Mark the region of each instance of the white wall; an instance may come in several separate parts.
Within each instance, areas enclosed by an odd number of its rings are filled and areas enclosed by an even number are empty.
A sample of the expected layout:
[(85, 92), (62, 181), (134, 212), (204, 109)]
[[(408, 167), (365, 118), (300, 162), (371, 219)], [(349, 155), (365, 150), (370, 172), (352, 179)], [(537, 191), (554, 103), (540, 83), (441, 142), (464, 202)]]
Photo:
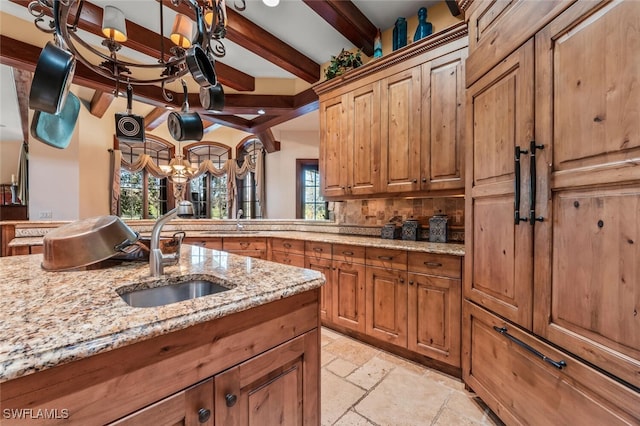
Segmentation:
[(319, 144), (320, 136), (319, 131), (281, 131), (274, 133), (275, 139), (281, 142), (281, 150), (273, 153), (267, 153), (265, 161), (265, 168), (267, 203), (267, 218), (278, 219), (295, 219), (296, 213), (296, 159), (317, 159), (319, 154)]
[(11, 174), (15, 175), (16, 179), (18, 178), (18, 166), (20, 151), (22, 144), (22, 140), (6, 140), (0, 139), (0, 183), (8, 184), (11, 183)]

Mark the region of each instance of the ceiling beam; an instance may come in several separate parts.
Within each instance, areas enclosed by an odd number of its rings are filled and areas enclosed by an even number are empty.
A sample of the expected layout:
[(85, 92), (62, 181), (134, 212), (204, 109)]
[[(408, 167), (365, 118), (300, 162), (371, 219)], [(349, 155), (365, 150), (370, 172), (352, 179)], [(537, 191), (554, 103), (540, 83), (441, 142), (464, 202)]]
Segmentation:
[(252, 120), (250, 131), (252, 133), (258, 133), (270, 128), (318, 109), (319, 107), (319, 103), (317, 95), (311, 88), (293, 97), (293, 107), (286, 112), (276, 116), (262, 116)]
[(167, 117), (170, 112), (169, 110), (161, 107), (156, 107), (150, 112), (145, 116), (144, 120), (145, 130), (153, 130), (165, 121), (166, 121)]
[(111, 92), (105, 92), (100, 90), (96, 90), (92, 98), (90, 105), (90, 113), (98, 118), (102, 118), (104, 114), (109, 107), (113, 101), (115, 97)]
[(358, 9), (356, 5), (349, 0), (303, 0), (303, 2), (313, 10), (328, 23), (350, 41), (365, 54), (368, 56), (373, 56), (373, 45), (377, 30), (376, 26)]
[(216, 114), (205, 112), (199, 113), (203, 119), (214, 124), (218, 124), (238, 130), (244, 131), (250, 133), (249, 131), (251, 122), (244, 118), (231, 115)]
[(29, 138), (29, 113), (28, 102), (30, 91), (31, 83), (33, 76), (31, 72), (26, 71), (16, 68), (12, 68), (15, 85), (22, 132), (24, 142), (28, 144)]
[(260, 140), (267, 153), (272, 153), (280, 150), (280, 142), (276, 141), (271, 130), (268, 129), (258, 133), (254, 133), (256, 137)]
[[(309, 83), (319, 82), (320, 77), (320, 65), (311, 59), (255, 24), (231, 8), (227, 8), (228, 26), (227, 24), (226, 38), (263, 58)], [(190, 6), (183, 2), (176, 6), (169, 2), (168, 6), (178, 12), (195, 19), (194, 13)]]
[[(126, 19), (128, 40), (122, 44), (127, 47), (152, 57), (159, 58), (160, 54), (161, 38), (159, 34)], [(220, 62), (216, 60), (216, 73), (219, 81), (224, 85), (230, 88), (240, 91), (251, 91), (255, 90), (255, 78), (241, 71)], [(83, 30), (103, 38), (102, 31), (102, 22), (103, 8), (86, 1), (84, 1), (78, 27)], [(164, 37), (165, 55), (165, 59), (169, 59), (168, 48), (174, 45), (169, 38)], [(27, 7), (31, 0), (9, 0), (13, 3)]]
[[(263, 108), (270, 115), (286, 114), (299, 107), (296, 103), (296, 99), (301, 99), (300, 95), (292, 96), (265, 95), (226, 94), (224, 112), (228, 114), (256, 114), (257, 108)], [(42, 49), (15, 39), (0, 34), (0, 63), (24, 70), (33, 72)], [(173, 102), (168, 102), (163, 98), (160, 87), (150, 85), (141, 85), (136, 87), (134, 94), (135, 99), (154, 106), (163, 108), (169, 105), (181, 110), (182, 104), (182, 94), (168, 90), (166, 91), (174, 97)], [(73, 83), (105, 92), (111, 92), (114, 88), (114, 82), (95, 73), (83, 64), (78, 62), (74, 76)], [(200, 106), (199, 95), (191, 93), (189, 97), (190, 110), (204, 113), (208, 112)], [(302, 93), (307, 93), (310, 89)]]

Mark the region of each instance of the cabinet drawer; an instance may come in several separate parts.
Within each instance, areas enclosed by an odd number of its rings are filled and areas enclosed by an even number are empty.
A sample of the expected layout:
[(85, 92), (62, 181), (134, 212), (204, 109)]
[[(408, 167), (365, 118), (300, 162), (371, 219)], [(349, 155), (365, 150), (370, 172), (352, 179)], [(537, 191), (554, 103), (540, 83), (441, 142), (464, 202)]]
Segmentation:
[(304, 253), (305, 244), (304, 240), (300, 240), (277, 238), (271, 238), (270, 240), (271, 250), (294, 254), (298, 254), (303, 255)]
[(305, 241), (305, 256), (310, 257), (328, 259), (332, 259), (332, 247), (331, 243)]
[[(636, 424), (640, 416), (640, 396), (630, 389), (547, 344), (472, 303), (465, 300), (463, 314), (465, 335), (463, 345), (463, 379), (505, 423), (538, 425), (561, 424)], [(563, 361), (567, 364), (560, 370), (522, 346), (527, 346), (554, 361)], [(506, 330), (508, 335), (500, 332)]]
[(223, 240), (223, 250), (228, 251), (246, 251), (257, 250), (266, 251), (266, 239), (262, 238), (257, 239), (253, 238), (234, 237), (226, 238), (226, 236)]
[(388, 269), (393, 269), (407, 271), (407, 251), (386, 249), (366, 247), (366, 264), (372, 266), (376, 266)]
[(348, 263), (353, 263), (364, 264), (365, 260), (365, 247), (359, 246), (355, 246), (339, 244), (335, 244), (333, 247), (333, 260)]
[(216, 250), (222, 250), (222, 238), (209, 238), (189, 237), (185, 237), (183, 241), (184, 244), (189, 244)]
[(461, 258), (457, 256), (416, 252), (408, 252), (408, 268), (410, 272), (422, 273), (439, 276), (443, 276), (453, 278), (461, 278)]
[(294, 254), (278, 251), (272, 251), (271, 256), (271, 260), (275, 262), (305, 268), (305, 260), (304, 255), (300, 254)]

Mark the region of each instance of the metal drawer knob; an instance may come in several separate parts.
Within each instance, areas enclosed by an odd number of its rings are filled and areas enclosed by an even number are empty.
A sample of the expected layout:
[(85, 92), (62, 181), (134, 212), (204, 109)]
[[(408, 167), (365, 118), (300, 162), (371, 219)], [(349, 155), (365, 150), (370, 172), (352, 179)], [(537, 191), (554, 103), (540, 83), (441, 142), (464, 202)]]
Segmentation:
[(226, 406), (228, 407), (232, 407), (236, 404), (237, 400), (237, 396), (233, 394), (226, 394), (225, 396)]
[(209, 420), (211, 415), (211, 411), (207, 409), (203, 408), (200, 408), (198, 412), (198, 419), (200, 423), (205, 423)]

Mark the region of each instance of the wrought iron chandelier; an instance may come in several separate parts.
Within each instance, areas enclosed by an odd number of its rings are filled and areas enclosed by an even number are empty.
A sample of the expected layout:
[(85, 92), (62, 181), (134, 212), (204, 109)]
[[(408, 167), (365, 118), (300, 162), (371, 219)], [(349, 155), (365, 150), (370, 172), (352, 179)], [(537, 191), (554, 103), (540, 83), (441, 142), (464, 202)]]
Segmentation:
[[(28, 10), (35, 18), (34, 23), (39, 30), (48, 33), (55, 34), (56, 44), (70, 51), (74, 57), (96, 73), (114, 81), (118, 93), (118, 84), (122, 81), (134, 85), (160, 85), (164, 99), (171, 103), (173, 96), (166, 90), (165, 85), (182, 77), (190, 72), (196, 81), (204, 88), (217, 84), (214, 67), (215, 59), (225, 55), (225, 48), (221, 40), (226, 36), (227, 18), (225, 0), (157, 0), (160, 10), (159, 55), (155, 62), (142, 63), (124, 60), (118, 54), (127, 38), (126, 22), (124, 12), (113, 6), (106, 6), (103, 11), (102, 32), (105, 38), (101, 43), (106, 49), (96, 48), (82, 38), (78, 31), (78, 24), (81, 19), (84, 0), (34, 0), (28, 5)], [(195, 15), (195, 22), (183, 14), (176, 14), (170, 37), (173, 46), (165, 46), (163, 11), (165, 4), (170, 2), (175, 7), (183, 3), (189, 6)], [(243, 0), (235, 9), (243, 10), (245, 5)]]

